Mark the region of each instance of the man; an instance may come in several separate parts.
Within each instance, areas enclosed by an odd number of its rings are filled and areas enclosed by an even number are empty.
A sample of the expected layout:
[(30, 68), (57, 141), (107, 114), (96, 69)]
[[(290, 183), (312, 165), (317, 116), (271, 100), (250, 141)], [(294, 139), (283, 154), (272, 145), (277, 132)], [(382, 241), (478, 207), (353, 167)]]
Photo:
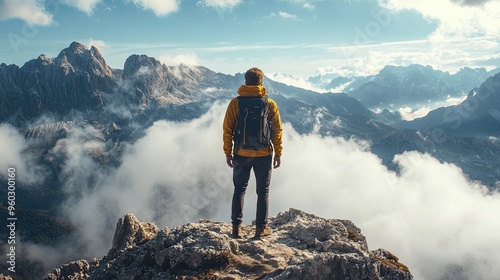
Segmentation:
[[(232, 234), (234, 238), (240, 238), (245, 193), (247, 188), (251, 169), (253, 168), (256, 180), (257, 203), (256, 224), (256, 230), (254, 238), (258, 239), (263, 236), (271, 234), (271, 229), (267, 226), (268, 218), (268, 198), (272, 167), (277, 168), (281, 165), (282, 141), (282, 125), (277, 103), (266, 95), (266, 88), (262, 86), (264, 75), (259, 68), (251, 68), (245, 74), (245, 85), (240, 86), (238, 90), (239, 97), (231, 99), (225, 115), (223, 126), (223, 139), (227, 165), (233, 169), (233, 177), (234, 189), (232, 201), (231, 217), (233, 228)], [(262, 116), (261, 136), (249, 135), (254, 131), (250, 128), (240, 128), (244, 125), (251, 126), (251, 120), (247, 120), (249, 107), (245, 107), (250, 102), (254, 102), (253, 108), (267, 108), (262, 110), (267, 114), (267, 118)], [(265, 131), (269, 130), (269, 141), (265, 141)], [(246, 115), (239, 114), (241, 110), (245, 111)], [(255, 142), (255, 139), (260, 137), (260, 142)], [(247, 143), (253, 141), (253, 145)], [(241, 138), (246, 137), (247, 141)]]

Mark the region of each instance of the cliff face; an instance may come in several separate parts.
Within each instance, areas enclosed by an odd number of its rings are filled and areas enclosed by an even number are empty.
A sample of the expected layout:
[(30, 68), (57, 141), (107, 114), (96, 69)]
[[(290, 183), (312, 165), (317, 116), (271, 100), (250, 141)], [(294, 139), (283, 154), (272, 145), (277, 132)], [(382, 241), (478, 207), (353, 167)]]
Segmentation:
[(141, 108), (162, 106), (172, 104), (176, 105), (202, 101), (207, 99), (233, 96), (235, 87), (239, 86), (240, 80), (236, 81), (233, 77), (216, 73), (204, 67), (183, 65), (177, 66), (166, 66), (154, 58), (143, 55), (131, 55), (125, 62), (123, 70), (112, 70), (108, 65), (98, 49), (92, 46), (89, 50), (86, 46), (74, 41), (69, 47), (62, 50), (57, 57), (53, 58), (42, 55), (25, 63), (22, 67), (0, 63), (0, 122), (7, 121), (15, 123), (19, 118), (19, 122), (35, 119), (45, 114), (56, 116), (63, 116), (73, 111), (99, 111), (111, 102), (110, 98), (117, 99), (133, 107), (137, 106)]
[(188, 66), (183, 64), (176, 66), (167, 66), (156, 59), (145, 55), (130, 55), (125, 62), (122, 76), (123, 82), (121, 89), (122, 92), (130, 92), (134, 94), (134, 102), (139, 105), (156, 106), (162, 106), (168, 104), (183, 104), (205, 100), (209, 98), (216, 98), (230, 96), (234, 96), (234, 91), (239, 85), (231, 87), (231, 83), (232, 79), (225, 80), (226, 76), (216, 73), (204, 67), (198, 66)]
[(117, 82), (110, 67), (106, 63), (104, 59), (95, 47), (88, 49), (80, 43), (73, 42), (69, 47), (61, 51), (55, 59), (42, 55), (28, 62), (20, 68), (14, 65), (0, 64), (0, 121), (17, 114), (29, 119), (39, 116), (44, 113), (66, 113), (72, 110), (94, 110), (103, 107), (103, 93), (112, 93), (117, 86)]
[(272, 234), (260, 240), (253, 240), (254, 226), (243, 226), (243, 239), (230, 238), (231, 224), (204, 220), (169, 229), (159, 230), (154, 223), (145, 223), (138, 221), (134, 215), (128, 214), (119, 220), (111, 249), (103, 259), (89, 264), (86, 260), (76, 261), (54, 270), (46, 279), (218, 279), (387, 279), (414, 279), (406, 266), (398, 262), (398, 258), (385, 249), (369, 250), (366, 239), (352, 222), (346, 220), (324, 219), (292, 208), (270, 219), (270, 226), (273, 230)]

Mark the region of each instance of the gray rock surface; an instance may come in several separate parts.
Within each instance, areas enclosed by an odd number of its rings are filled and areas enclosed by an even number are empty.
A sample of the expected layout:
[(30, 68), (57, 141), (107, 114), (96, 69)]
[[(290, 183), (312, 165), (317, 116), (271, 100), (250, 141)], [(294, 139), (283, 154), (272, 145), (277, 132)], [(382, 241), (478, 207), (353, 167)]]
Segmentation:
[(65, 114), (73, 110), (94, 110), (102, 108), (104, 101), (103, 93), (112, 93), (117, 86), (117, 82), (110, 67), (106, 63), (96, 47), (88, 48), (77, 42), (73, 42), (69, 47), (61, 51), (57, 58), (50, 58), (42, 54), (38, 58), (27, 62), (20, 68), (14, 65), (0, 64), (0, 117), (0, 121), (16, 115), (20, 115), (28, 119), (40, 116), (45, 113), (58, 114)]
[(160, 230), (152, 223), (142, 223), (130, 213), (122, 217), (118, 223), (111, 250), (101, 261), (95, 260), (90, 264), (83, 260), (76, 261), (54, 270), (46, 279), (239, 279), (382, 279), (386, 280), (413, 279), (409, 269), (390, 252), (383, 249), (369, 250), (366, 239), (352, 222), (346, 220), (326, 219), (295, 209), (291, 209), (271, 218), (269, 225), (273, 231), (271, 235), (258, 240), (253, 239), (254, 226), (248, 225), (243, 226), (242, 238), (234, 239), (230, 236), (232, 224), (205, 220), (201, 220), (197, 223), (191, 223), (171, 229), (167, 228)]
[(116, 257), (125, 251), (125, 250), (130, 249), (142, 244), (147, 241), (155, 237), (159, 231), (155, 223), (145, 223), (141, 222), (132, 214), (128, 214), (123, 217), (119, 219), (116, 229), (111, 250), (108, 253), (108, 258), (112, 258)]

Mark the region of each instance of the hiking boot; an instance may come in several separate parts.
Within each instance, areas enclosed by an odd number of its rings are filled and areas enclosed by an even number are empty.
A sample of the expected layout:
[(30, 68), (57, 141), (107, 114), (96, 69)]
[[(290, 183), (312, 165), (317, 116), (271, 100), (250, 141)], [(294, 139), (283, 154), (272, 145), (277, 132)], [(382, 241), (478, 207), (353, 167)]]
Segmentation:
[(265, 228), (257, 228), (255, 234), (254, 239), (260, 239), (261, 237), (270, 235), (272, 232), (271, 228), (267, 226), (263, 227)]
[(243, 226), (239, 225), (233, 225), (232, 232), (232, 237), (235, 238), (241, 238), (240, 232), (241, 234), (241, 227)]

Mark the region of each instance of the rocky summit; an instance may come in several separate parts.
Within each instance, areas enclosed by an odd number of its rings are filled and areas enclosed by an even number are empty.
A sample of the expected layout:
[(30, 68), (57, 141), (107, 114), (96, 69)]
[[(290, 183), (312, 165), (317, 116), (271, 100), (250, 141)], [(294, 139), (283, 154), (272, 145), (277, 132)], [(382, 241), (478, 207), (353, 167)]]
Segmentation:
[(104, 258), (90, 263), (85, 260), (80, 260), (64, 265), (50, 273), (46, 279), (238, 279), (382, 279), (386, 280), (413, 279), (409, 269), (403, 264), (399, 262), (397, 257), (385, 249), (369, 250), (365, 236), (361, 235), (361, 230), (348, 220), (326, 219), (295, 209), (291, 209), (271, 218), (269, 225), (273, 231), (271, 235), (258, 240), (253, 239), (254, 225), (243, 226), (242, 238), (236, 239), (231, 237), (232, 224), (201, 219), (198, 223), (190, 223), (170, 229), (166, 228), (161, 230), (153, 223), (140, 222), (133, 214), (127, 214), (119, 220), (114, 237), (112, 247)]

